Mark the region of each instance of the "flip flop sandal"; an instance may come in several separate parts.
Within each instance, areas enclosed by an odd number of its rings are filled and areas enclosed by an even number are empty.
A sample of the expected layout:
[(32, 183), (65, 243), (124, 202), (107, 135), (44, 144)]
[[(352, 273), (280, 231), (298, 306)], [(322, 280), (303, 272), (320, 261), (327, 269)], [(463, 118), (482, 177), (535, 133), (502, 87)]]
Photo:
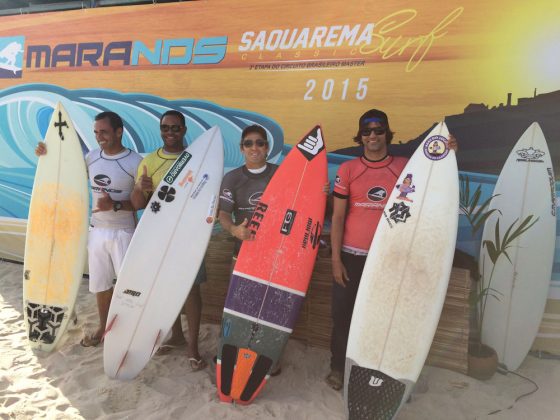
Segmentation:
[(189, 357), (188, 360), (192, 371), (194, 372), (199, 371), (207, 367), (207, 362), (203, 359), (202, 358), (198, 359), (194, 357)]
[(343, 375), (341, 372), (335, 371), (331, 371), (329, 375), (327, 376), (326, 381), (329, 386), (333, 389), (338, 391), (342, 389), (343, 385)]
[(186, 344), (187, 343), (179, 345), (169, 344), (164, 344), (159, 347), (155, 354), (159, 356), (168, 354), (174, 350), (185, 346)]

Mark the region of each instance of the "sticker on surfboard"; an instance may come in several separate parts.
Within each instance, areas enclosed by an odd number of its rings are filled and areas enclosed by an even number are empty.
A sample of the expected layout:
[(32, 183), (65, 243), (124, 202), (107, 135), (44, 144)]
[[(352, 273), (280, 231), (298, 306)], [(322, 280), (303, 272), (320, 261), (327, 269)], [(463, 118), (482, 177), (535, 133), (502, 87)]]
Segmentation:
[(159, 199), (169, 203), (170, 202), (174, 201), (175, 197), (176, 191), (173, 187), (168, 187), (167, 185), (163, 185), (158, 192), (158, 195)]
[(446, 157), (449, 152), (448, 141), (446, 137), (439, 135), (434, 135), (427, 139), (424, 145), (424, 153), (427, 158), (431, 160), (440, 160)]
[[(389, 219), (393, 220), (396, 223), (405, 223), (409, 217), (411, 217), (410, 211), (410, 207), (402, 202), (399, 203), (395, 202), (389, 210)], [(384, 213), (386, 216), (385, 212)], [(391, 224), (390, 225), (392, 228)]]
[(532, 147), (516, 150), (516, 153), (519, 157), (516, 162), (529, 162), (542, 163), (545, 161), (541, 159), (546, 153), (539, 149), (535, 149), (531, 146)]
[(174, 163), (164, 178), (164, 181), (169, 184), (173, 184), (176, 178), (178, 177), (182, 170), (187, 164), (192, 157), (192, 154), (184, 150)]
[(408, 172), (400, 184), (396, 184), (395, 187), (399, 192), (399, 195), (395, 198), (398, 200), (413, 202), (413, 200), (407, 195), (415, 192), (415, 185), (412, 183), (413, 179), (413, 174)]
[(317, 127), (312, 131), (297, 144), (297, 147), (306, 158), (306, 159), (310, 161), (314, 158), (325, 148), (320, 127)]

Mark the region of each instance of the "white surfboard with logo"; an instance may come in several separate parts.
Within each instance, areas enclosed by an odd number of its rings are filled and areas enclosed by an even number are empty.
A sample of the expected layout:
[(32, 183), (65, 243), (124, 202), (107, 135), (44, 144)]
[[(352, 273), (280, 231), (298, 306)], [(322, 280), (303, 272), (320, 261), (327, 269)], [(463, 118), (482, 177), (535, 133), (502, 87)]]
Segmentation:
[(499, 234), (502, 243), (505, 232), (514, 223), (513, 232), (528, 216), (532, 216), (529, 223), (536, 221), (528, 230), (517, 237), (506, 251), (510, 259), (502, 254), (496, 261), (495, 268), (488, 254), (488, 245), (481, 245), (479, 265), (485, 286), (496, 290), (497, 300), (491, 297), (487, 300), (482, 328), (482, 342), (494, 348), (500, 361), (510, 370), (516, 370), (526, 357), (537, 334), (544, 311), (550, 283), (554, 256), (556, 236), (556, 225), (555, 180), (551, 157), (544, 135), (539, 125), (536, 121), (522, 135), (506, 160), (495, 187), (490, 208), (499, 209), (485, 223), (482, 240), (495, 243), (496, 222), (499, 218)]
[(73, 310), (83, 273), (86, 253), (88, 226), (89, 193), (86, 167), (80, 142), (71, 120), (60, 102), (55, 108), (44, 139), (48, 152), (39, 158), (33, 188), (29, 211), (25, 248), (23, 290), (24, 314), (24, 322), (30, 346), (43, 351), (52, 351), (57, 345), (66, 328)]
[(209, 241), (217, 210), (219, 189), (223, 174), (223, 143), (220, 128), (213, 127), (197, 138), (177, 159), (156, 189), (144, 212), (125, 256), (114, 292), (108, 317), (108, 323), (104, 347), (104, 370), (109, 377), (121, 379), (132, 379), (141, 371), (162, 343), (179, 313), (194, 282)]
[(447, 147), (449, 134), (445, 123), (439, 123), (429, 134), (403, 169), (386, 205), (369, 251), (356, 299), (346, 353), (345, 382), (345, 400), (349, 419), (381, 418), (389, 419), (396, 415), (401, 405), (408, 397), (422, 369), (437, 327), (447, 289), (455, 247), (458, 222), (459, 194), (457, 165), (454, 152)]

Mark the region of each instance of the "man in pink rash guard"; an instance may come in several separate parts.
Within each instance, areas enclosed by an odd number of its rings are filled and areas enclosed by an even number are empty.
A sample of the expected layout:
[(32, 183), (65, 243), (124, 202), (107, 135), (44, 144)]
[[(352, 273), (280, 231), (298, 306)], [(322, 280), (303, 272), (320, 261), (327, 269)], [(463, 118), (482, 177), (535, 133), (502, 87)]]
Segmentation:
[[(334, 389), (338, 390), (342, 388), (343, 382), (346, 348), (354, 304), (360, 280), (371, 243), (388, 198), (408, 160), (407, 158), (388, 155), (388, 146), (393, 138), (393, 133), (390, 128), (387, 115), (380, 110), (372, 109), (360, 116), (358, 128), (354, 141), (363, 146), (363, 155), (357, 158), (343, 163), (337, 172), (333, 194), (333, 212), (331, 233), (333, 282), (332, 297), (332, 309), (333, 327), (331, 341), (331, 371), (325, 380)], [(450, 135), (449, 148), (457, 150), (457, 143), (454, 137)]]

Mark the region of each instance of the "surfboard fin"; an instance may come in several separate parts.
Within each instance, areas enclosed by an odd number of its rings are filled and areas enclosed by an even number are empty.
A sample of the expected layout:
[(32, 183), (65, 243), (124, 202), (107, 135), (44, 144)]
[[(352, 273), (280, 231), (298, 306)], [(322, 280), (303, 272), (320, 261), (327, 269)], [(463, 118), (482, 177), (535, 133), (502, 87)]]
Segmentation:
[(126, 351), (123, 357), (115, 374), (115, 378), (117, 378), (119, 373), (121, 369), (124, 364), (128, 354), (128, 351)]
[(118, 316), (118, 314), (115, 314), (111, 321), (109, 323), (106, 327), (106, 328), (102, 336), (101, 341), (103, 341), (105, 337), (105, 336), (112, 328)]
[(155, 353), (157, 344), (161, 335), (161, 330), (162, 329), (158, 330), (158, 333), (154, 342), (151, 354), (150, 355), (151, 358), (154, 354)]

